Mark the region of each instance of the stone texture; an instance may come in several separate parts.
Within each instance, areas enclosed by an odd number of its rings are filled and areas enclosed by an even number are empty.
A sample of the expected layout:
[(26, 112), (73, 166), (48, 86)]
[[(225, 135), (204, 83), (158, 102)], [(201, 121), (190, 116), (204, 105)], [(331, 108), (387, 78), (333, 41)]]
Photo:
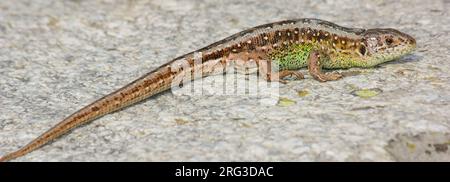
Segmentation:
[[(383, 161), (410, 160), (431, 161), (448, 160), (445, 153), (434, 152), (420, 157), (410, 150), (410, 136), (422, 134), (429, 144), (439, 144), (440, 149), (449, 144), (450, 77), (449, 50), (450, 30), (449, 1), (444, 0), (338, 1), (257, 1), (227, 0), (222, 1), (190, 0), (183, 1), (165, 0), (144, 1), (82, 0), (19, 0), (15, 1), (0, 1), (0, 155), (16, 150), (76, 110), (175, 57), (207, 45), (239, 31), (261, 24), (286, 19), (310, 17), (328, 20), (344, 26), (369, 28), (380, 27), (392, 27), (411, 34), (417, 39), (418, 49), (413, 54), (396, 61), (384, 64), (372, 69), (347, 69), (356, 74), (335, 82), (320, 83), (310, 78), (281, 85), (276, 98), (263, 103), (251, 96), (210, 94), (202, 96), (167, 92), (125, 110), (106, 116), (78, 129), (48, 145), (15, 161)], [(371, 97), (358, 97), (357, 90), (376, 90)], [(286, 100), (289, 104), (277, 104), (278, 97)], [(218, 92), (221, 88), (211, 88), (209, 92)]]

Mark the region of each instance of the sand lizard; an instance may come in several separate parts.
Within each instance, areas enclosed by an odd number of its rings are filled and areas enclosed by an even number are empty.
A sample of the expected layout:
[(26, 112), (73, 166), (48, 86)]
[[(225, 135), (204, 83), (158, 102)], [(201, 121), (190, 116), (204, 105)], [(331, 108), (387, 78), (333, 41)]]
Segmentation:
[[(295, 19), (266, 24), (243, 31), (203, 48), (176, 58), (112, 93), (105, 96), (79, 110), (66, 118), (28, 144), (17, 150), (2, 157), (0, 161), (7, 161), (24, 155), (31, 152), (82, 124), (87, 123), (95, 119), (169, 89), (173, 86), (202, 77), (223, 72), (231, 65), (238, 62), (254, 66), (260, 76), (269, 81), (275, 81), (286, 82), (283, 78), (287, 76), (293, 76), (299, 79), (304, 77), (298, 69), (306, 67), (313, 78), (322, 82), (341, 79), (342, 75), (336, 72), (322, 72), (322, 68), (331, 69), (358, 67), (371, 67), (400, 57), (413, 51), (417, 45), (414, 38), (397, 30), (388, 28), (364, 29), (342, 27), (330, 22), (317, 19)], [(194, 75), (194, 71), (200, 71), (201, 74)], [(176, 79), (184, 78), (190, 75), (190, 79)], [(274, 70), (271, 65), (277, 65)]]

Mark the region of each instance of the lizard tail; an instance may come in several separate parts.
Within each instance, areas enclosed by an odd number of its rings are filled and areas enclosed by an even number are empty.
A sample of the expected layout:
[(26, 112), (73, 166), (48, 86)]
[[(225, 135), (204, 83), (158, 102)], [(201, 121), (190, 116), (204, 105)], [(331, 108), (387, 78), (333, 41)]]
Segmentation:
[(173, 77), (173, 74), (169, 74), (167, 69), (161, 67), (161, 68), (149, 73), (116, 91), (106, 96), (79, 110), (63, 120), (59, 123), (26, 145), (19, 149), (0, 158), (0, 162), (8, 161), (29, 153), (41, 147), (51, 141), (79, 126), (85, 124), (98, 118), (140, 101), (161, 92), (170, 88)]
[(16, 152), (12, 152), (14, 153), (10, 153), (4, 156), (0, 157), (0, 162), (5, 162), (11, 160), (15, 158), (19, 157), (21, 156), (18, 156)]
[[(79, 110), (65, 119), (29, 143), (18, 150), (0, 158), (0, 161), (8, 161), (29, 153), (41, 147), (51, 141), (79, 126), (85, 124), (98, 118), (128, 106), (171, 88), (173, 84), (178, 85), (184, 82), (190, 81), (197, 78), (223, 72), (221, 59), (205, 61), (198, 66), (191, 67), (194, 63), (194, 59), (193, 52), (179, 58), (173, 60), (153, 71), (147, 74), (116, 91), (106, 96)], [(195, 70), (200, 70), (202, 74), (195, 74), (191, 77)], [(171, 67), (173, 62), (174, 67)]]

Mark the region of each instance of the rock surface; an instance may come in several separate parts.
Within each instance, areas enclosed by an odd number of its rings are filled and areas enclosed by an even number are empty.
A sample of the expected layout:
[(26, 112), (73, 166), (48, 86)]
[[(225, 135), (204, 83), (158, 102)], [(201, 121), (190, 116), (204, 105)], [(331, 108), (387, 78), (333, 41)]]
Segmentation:
[[(310, 78), (280, 86), (277, 98), (264, 103), (245, 95), (215, 95), (221, 88), (212, 88), (203, 96), (166, 92), (139, 104), (94, 121), (15, 161), (387, 161), (408, 160), (433, 161), (450, 160), (448, 151), (450, 126), (450, 28), (449, 1), (396, 0), (384, 1), (315, 1), (311, 0), (299, 1), (246, 1), (238, 0), (222, 1), (188, 0), (184, 1), (166, 0), (143, 1), (83, 0), (19, 0), (15, 1), (0, 1), (0, 155), (18, 149), (73, 112), (175, 57), (207, 45), (237, 32), (257, 25), (280, 20), (307, 17), (328, 20), (344, 26), (369, 28), (392, 27), (413, 35), (418, 43), (418, 49), (413, 54), (396, 61), (384, 64), (372, 69), (350, 69), (355, 75), (334, 82), (320, 83)], [(435, 147), (435, 151), (427, 152), (426, 146)]]

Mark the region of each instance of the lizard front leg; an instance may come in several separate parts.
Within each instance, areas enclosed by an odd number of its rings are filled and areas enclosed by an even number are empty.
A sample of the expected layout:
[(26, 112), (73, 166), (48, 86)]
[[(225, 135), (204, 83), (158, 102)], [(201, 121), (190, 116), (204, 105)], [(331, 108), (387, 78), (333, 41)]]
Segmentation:
[(320, 59), (321, 56), (319, 52), (315, 50), (314, 50), (310, 52), (308, 60), (308, 70), (311, 76), (315, 78), (317, 80), (322, 82), (338, 80), (338, 79), (342, 78), (342, 74), (335, 72), (331, 72), (323, 73), (322, 71), (322, 67)]

